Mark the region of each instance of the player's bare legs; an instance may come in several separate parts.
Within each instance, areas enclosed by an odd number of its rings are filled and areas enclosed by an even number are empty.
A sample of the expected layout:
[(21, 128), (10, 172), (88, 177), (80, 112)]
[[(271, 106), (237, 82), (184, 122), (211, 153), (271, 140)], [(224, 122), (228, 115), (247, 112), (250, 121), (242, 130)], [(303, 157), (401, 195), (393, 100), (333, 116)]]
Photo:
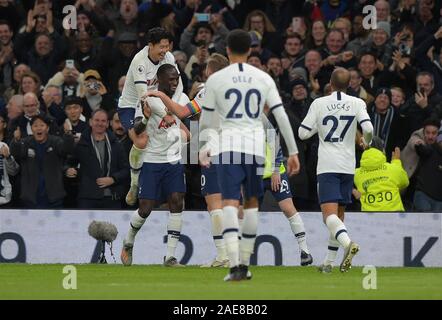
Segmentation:
[(174, 192), (168, 196), (169, 211), (170, 209), (167, 227), (167, 254), (164, 258), (164, 265), (174, 267), (181, 266), (183, 265), (179, 264), (175, 256), (176, 250), (179, 240), (182, 227), (182, 214), (184, 202), (184, 193)]
[(134, 212), (131, 218), (130, 225), (128, 232), (123, 242), (123, 246), (121, 254), (121, 259), (122, 263), (126, 266), (130, 266), (132, 263), (132, 254), (135, 237), (137, 233), (141, 228), (150, 214), (155, 205), (155, 201), (153, 200), (140, 199), (139, 204), (139, 209)]
[(351, 262), (353, 257), (359, 250), (359, 246), (355, 243), (351, 241), (349, 237), (345, 226), (342, 220), (338, 216), (338, 212), (340, 211), (344, 213), (343, 209), (340, 210), (337, 203), (321, 203), (321, 209), (323, 213), (323, 220), (330, 232), (338, 242), (341, 246), (342, 245), (345, 251), (343, 260), (340, 266), (340, 271), (344, 272), (348, 271), (351, 267)]
[(298, 243), (301, 255), (301, 265), (304, 266), (312, 264), (313, 260), (309, 252), (307, 244), (306, 237), (305, 228), (301, 217), (294, 205), (292, 198), (289, 198), (282, 200), (278, 203), (280, 208), (288, 220), (293, 233)]
[(210, 215), (211, 223), (211, 228), (212, 234), (217, 251), (217, 255), (214, 261), (206, 265), (202, 265), (202, 267), (228, 267), (228, 260), (226, 248), (223, 236), (223, 232), (222, 215), (223, 211), (222, 206), (222, 200), (221, 193), (213, 193), (205, 196), (205, 200), (207, 204), (207, 208)]

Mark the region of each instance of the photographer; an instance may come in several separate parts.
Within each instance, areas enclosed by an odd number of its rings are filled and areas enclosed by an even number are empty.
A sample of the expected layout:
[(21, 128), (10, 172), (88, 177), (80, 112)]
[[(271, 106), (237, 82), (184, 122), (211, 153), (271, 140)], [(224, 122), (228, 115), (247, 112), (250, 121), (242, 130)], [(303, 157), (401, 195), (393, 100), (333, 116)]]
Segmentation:
[(51, 85), (60, 86), (62, 90), (63, 100), (68, 96), (82, 96), (84, 93), (84, 75), (78, 71), (78, 64), (73, 60), (66, 60), (62, 65), (62, 71), (57, 72), (47, 83), (46, 86), (47, 87)]
[(218, 17), (216, 21), (211, 15), (210, 22), (206, 22), (198, 21), (197, 14), (195, 14), (191, 21), (182, 34), (180, 40), (180, 47), (187, 55), (189, 57), (195, 54), (199, 43), (205, 42), (210, 50), (210, 54), (215, 52), (225, 54), (226, 38), (229, 31), (222, 22), (222, 18)]
[(88, 120), (92, 112), (100, 108), (105, 110), (108, 112), (117, 108), (116, 102), (107, 91), (102, 81), (101, 75), (95, 70), (91, 69), (84, 72), (84, 87), (85, 89), (83, 101), (84, 108), (83, 113)]
[(410, 54), (409, 48), (400, 48), (394, 48), (393, 56), (392, 58), (393, 62), (389, 67), (384, 73), (383, 77), (383, 81), (385, 84), (389, 84), (389, 87), (399, 87), (403, 89), (406, 96), (411, 96), (415, 87), (415, 83), (414, 80), (416, 76), (416, 70), (414, 66), (413, 60), (414, 60)]
[(197, 43), (197, 48), (194, 55), (191, 56), (188, 62), (184, 71), (188, 78), (192, 80), (192, 81), (205, 82), (206, 79), (201, 78), (204, 74), (205, 65), (210, 55), (209, 48), (205, 41), (201, 41)]

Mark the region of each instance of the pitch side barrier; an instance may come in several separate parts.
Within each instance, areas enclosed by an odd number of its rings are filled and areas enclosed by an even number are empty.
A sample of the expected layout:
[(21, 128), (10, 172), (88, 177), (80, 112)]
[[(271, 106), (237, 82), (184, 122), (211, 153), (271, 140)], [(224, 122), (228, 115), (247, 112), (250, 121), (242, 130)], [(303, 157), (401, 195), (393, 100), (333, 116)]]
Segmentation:
[[(113, 244), (113, 250), (118, 264), (123, 238), (127, 231), (132, 211), (66, 210), (15, 210), (1, 209), (0, 214), (0, 262), (45, 263), (92, 263), (97, 262), (101, 247), (99, 243), (88, 235), (88, 225), (94, 220), (112, 222), (117, 228), (119, 233)], [(354, 265), (431, 267), (442, 267), (442, 213), (346, 213), (345, 222), (352, 239), (360, 244), (361, 250), (354, 261)], [(254, 255), (251, 264), (295, 266), (299, 265), (299, 256), (298, 247), (287, 220), (281, 212), (261, 212)], [(209, 213), (199, 211), (185, 211), (183, 217), (183, 226), (177, 256), (181, 263), (195, 265), (206, 263), (215, 257), (215, 249), (211, 235)], [(134, 264), (160, 264), (166, 251), (166, 231), (168, 211), (154, 211), (136, 237), (134, 253)], [(319, 212), (302, 213), (306, 230), (308, 244), (316, 265), (322, 261), (326, 253), (329, 234)], [(107, 247), (106, 258), (109, 263), (114, 263)], [(341, 259), (343, 250), (340, 248), (337, 261)]]

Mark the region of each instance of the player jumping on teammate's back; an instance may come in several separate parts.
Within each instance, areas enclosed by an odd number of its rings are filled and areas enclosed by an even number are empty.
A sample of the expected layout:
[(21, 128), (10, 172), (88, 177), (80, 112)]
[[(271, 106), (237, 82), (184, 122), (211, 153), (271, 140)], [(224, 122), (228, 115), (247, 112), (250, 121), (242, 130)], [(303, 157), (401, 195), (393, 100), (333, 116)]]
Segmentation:
[[(219, 187), (216, 166), (213, 165), (209, 168), (201, 167), (201, 191), (205, 198), (210, 216), (212, 234), (217, 252), (216, 258), (211, 262), (201, 267), (228, 267), (228, 261), (225, 243), (222, 234), (223, 230), (222, 225), (222, 204), (221, 193)], [(156, 91), (148, 92), (147, 96), (155, 96), (161, 98), (167, 108), (180, 118), (190, 117), (201, 112), (201, 105), (203, 105), (205, 91), (204, 86), (191, 102), (184, 106), (180, 105), (175, 102), (162, 92)], [(229, 65), (228, 60), (220, 54), (214, 53), (209, 58), (207, 62), (206, 71), (207, 77)]]
[(348, 87), (350, 79), (350, 75), (348, 71), (342, 68), (336, 68), (332, 74), (330, 82), (333, 94), (313, 100), (307, 115), (299, 128), (299, 137), (304, 140), (318, 133), (320, 143), (318, 153), (317, 177), (318, 185), (318, 197), (323, 215), (323, 219), (330, 233), (329, 248), (329, 253), (324, 263), (319, 270), (323, 272), (330, 272), (332, 268), (330, 255), (335, 254), (341, 244), (345, 251), (343, 260), (340, 266), (340, 272), (346, 272), (351, 268), (352, 258), (359, 251), (359, 246), (350, 240), (347, 230), (343, 222), (344, 218), (345, 205), (351, 203), (351, 199), (353, 184), (353, 178), (355, 170), (355, 139), (358, 122), (362, 127), (365, 143), (371, 143), (373, 127), (366, 109), (366, 105), (364, 101), (358, 98), (349, 96), (344, 93)]
[[(246, 63), (250, 51), (251, 39), (249, 34), (242, 30), (234, 30), (229, 33), (227, 40), (227, 51), (231, 65), (211, 75), (206, 84), (206, 92), (200, 124), (200, 142), (207, 142), (208, 130), (220, 134), (220, 143), (213, 148), (211, 144), (204, 144), (200, 149), (199, 158), (202, 166), (210, 167), (212, 161), (217, 163), (216, 168), (223, 200), (223, 209), (222, 224), (224, 229), (223, 234), (230, 263), (230, 272), (223, 280), (230, 281), (238, 281), (252, 278), (248, 270), (250, 262), (250, 257), (253, 252), (258, 222), (258, 200), (262, 194), (262, 172), (265, 154), (265, 140), (263, 127), (261, 119), (265, 102), (270, 106), (289, 149), (288, 170), (290, 175), (299, 172), (299, 161), (297, 157), (297, 148), (291, 128), (275, 83), (268, 74)], [(244, 192), (244, 218), (241, 242), (238, 241), (239, 230), (238, 219), (239, 200), (241, 196), (241, 187)]]
[[(172, 37), (167, 31), (162, 28), (154, 28), (149, 30), (148, 35), (148, 45), (138, 52), (133, 59), (127, 73), (122, 93), (118, 103), (118, 111), (120, 119), (124, 127), (128, 130), (129, 136), (134, 143), (129, 156), (129, 160), (131, 167), (131, 184), (130, 189), (126, 197), (126, 202), (130, 205), (134, 205), (137, 199), (138, 179), (142, 164), (142, 155), (147, 145), (147, 139), (137, 139), (133, 129), (135, 118), (139, 116), (142, 117), (142, 109), (140, 105), (141, 100), (148, 90), (152, 90), (156, 89), (158, 84), (157, 73), (158, 68), (164, 64), (170, 64), (175, 65), (179, 74), (174, 57), (169, 51)], [(162, 109), (160, 114), (165, 121), (167, 125), (171, 125), (173, 121), (172, 117), (168, 116), (166, 110)], [(179, 78), (179, 82), (173, 98), (177, 100), (180, 96), (183, 88), (181, 78)]]
[[(164, 266), (181, 266), (175, 257), (176, 248), (179, 240), (182, 224), (183, 197), (185, 192), (185, 180), (183, 166), (180, 162), (181, 158), (181, 142), (183, 138), (179, 125), (183, 125), (176, 116), (172, 126), (167, 125), (161, 115), (166, 108), (159, 98), (150, 97), (145, 101), (151, 110), (151, 115), (147, 123), (147, 134), (149, 138), (149, 147), (143, 154), (143, 164), (140, 175), (139, 200), (139, 208), (132, 216), (128, 233), (124, 240), (121, 255), (121, 259), (124, 265), (131, 265), (133, 247), (136, 235), (145, 222), (157, 202), (167, 197), (170, 213), (167, 228), (167, 254), (164, 258)], [(164, 92), (171, 98), (174, 93), (179, 81), (178, 73), (173, 65), (165, 64), (158, 69), (158, 89)], [(182, 93), (178, 102), (183, 105), (189, 102), (188, 97)], [(190, 139), (190, 134), (186, 131), (186, 139)]]

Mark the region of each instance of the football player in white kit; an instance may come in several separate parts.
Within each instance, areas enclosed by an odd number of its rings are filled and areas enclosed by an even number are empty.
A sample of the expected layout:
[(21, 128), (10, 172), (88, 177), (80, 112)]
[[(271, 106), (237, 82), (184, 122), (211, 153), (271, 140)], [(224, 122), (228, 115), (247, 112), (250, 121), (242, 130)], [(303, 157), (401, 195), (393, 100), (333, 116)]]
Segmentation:
[[(146, 135), (138, 136), (134, 130), (134, 119), (139, 116), (142, 118), (142, 109), (140, 106), (140, 101), (147, 91), (157, 89), (158, 84), (157, 73), (158, 68), (164, 64), (169, 64), (176, 65), (174, 57), (169, 51), (171, 36), (167, 31), (162, 28), (151, 28), (148, 33), (148, 45), (138, 52), (133, 59), (127, 73), (122, 93), (118, 103), (118, 113), (123, 126), (128, 130), (129, 136), (134, 143), (129, 156), (129, 160), (131, 167), (131, 184), (130, 189), (126, 197), (126, 202), (130, 205), (136, 204), (139, 172), (142, 165), (142, 153), (146, 147), (148, 139)], [(167, 124), (173, 123), (173, 119), (164, 109), (160, 111)], [(178, 86), (174, 95), (175, 100), (181, 95), (183, 88), (181, 79), (180, 77)]]
[(331, 272), (332, 266), (330, 256), (338, 250), (340, 244), (345, 249), (344, 257), (340, 266), (340, 272), (346, 272), (351, 268), (352, 258), (359, 250), (359, 246), (350, 239), (343, 221), (345, 205), (351, 203), (351, 199), (355, 169), (355, 139), (358, 122), (362, 128), (365, 144), (370, 144), (372, 137), (373, 127), (366, 109), (366, 104), (362, 99), (350, 96), (344, 93), (349, 86), (350, 74), (346, 69), (336, 68), (332, 73), (330, 83), (332, 90), (331, 95), (319, 98), (313, 101), (306, 116), (299, 129), (299, 137), (304, 140), (318, 133), (320, 143), (318, 153), (317, 177), (318, 185), (318, 197), (323, 215), (323, 219), (330, 233), (329, 248), (329, 254), (323, 264), (318, 269), (322, 272)]
[[(129, 230), (123, 242), (123, 248), (121, 254), (121, 259), (124, 265), (131, 265), (133, 248), (136, 235), (145, 222), (157, 202), (167, 198), (170, 211), (167, 228), (168, 237), (167, 242), (167, 253), (164, 259), (164, 266), (181, 266), (175, 257), (175, 252), (180, 236), (182, 224), (182, 214), (185, 189), (185, 182), (184, 169), (181, 161), (182, 130), (179, 128), (183, 126), (178, 117), (174, 116), (172, 125), (167, 124), (163, 118), (163, 113), (166, 108), (161, 99), (154, 97), (147, 97), (146, 102), (150, 109), (151, 115), (147, 123), (147, 134), (149, 138), (148, 148), (142, 154), (142, 165), (138, 197), (139, 201), (139, 209), (132, 215)], [(158, 89), (172, 98), (178, 85), (180, 78), (175, 66), (170, 64), (163, 64), (158, 70)], [(183, 92), (177, 101), (180, 104), (186, 104), (190, 101)], [(188, 131), (184, 130), (186, 134), (186, 139), (190, 138)]]
[[(201, 266), (204, 267), (228, 267), (228, 261), (226, 249), (222, 233), (222, 200), (216, 170), (216, 166), (213, 165), (208, 168), (204, 167), (201, 168), (201, 191), (207, 204), (207, 208), (210, 215), (211, 223), (211, 230), (217, 252), (215, 259), (209, 263)], [(205, 94), (204, 85), (192, 101), (186, 105), (181, 105), (175, 102), (162, 92), (158, 91), (147, 92), (147, 96), (155, 96), (161, 98), (167, 108), (181, 119), (193, 116), (201, 112), (201, 108)], [(209, 58), (207, 62), (206, 73), (207, 77), (229, 65), (229, 61), (222, 54), (214, 53)]]
[[(265, 102), (270, 106), (289, 149), (288, 170), (290, 175), (299, 172), (299, 161), (297, 155), (298, 151), (292, 130), (273, 79), (266, 73), (246, 63), (250, 51), (251, 41), (250, 35), (246, 31), (237, 29), (230, 32), (227, 39), (227, 51), (231, 65), (211, 75), (206, 84), (206, 90), (200, 122), (200, 140), (202, 145), (199, 156), (200, 161), (203, 166), (210, 166), (211, 161), (215, 163), (223, 201), (222, 225), (224, 229), (223, 233), (230, 265), (230, 271), (224, 281), (237, 281), (249, 279), (248, 268), (250, 257), (253, 252), (258, 222), (258, 202), (263, 192), (262, 172), (265, 155), (265, 137), (261, 117)], [(241, 195), (241, 187), (244, 193), (244, 217), (241, 244), (238, 239), (239, 232), (238, 213), (239, 202)], [(205, 143), (209, 135), (207, 130), (219, 133), (219, 142), (216, 149), (211, 148), (212, 144)]]

